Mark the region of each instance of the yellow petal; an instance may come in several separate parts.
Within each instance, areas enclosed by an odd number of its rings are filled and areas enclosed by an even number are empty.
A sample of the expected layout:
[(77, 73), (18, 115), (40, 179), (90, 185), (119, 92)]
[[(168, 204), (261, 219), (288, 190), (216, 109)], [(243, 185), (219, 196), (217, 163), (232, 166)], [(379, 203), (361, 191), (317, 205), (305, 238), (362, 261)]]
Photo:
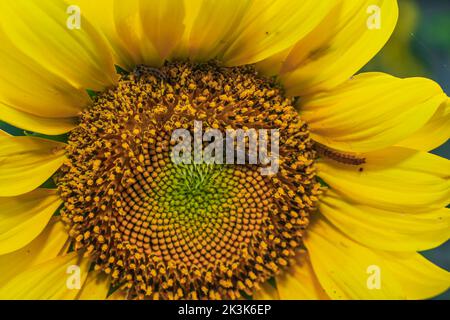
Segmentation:
[(24, 112), (8, 106), (0, 102), (0, 120), (22, 129), (48, 135), (57, 135), (69, 132), (71, 130), (76, 126), (76, 118), (53, 118), (39, 117), (29, 113)]
[(6, 132), (0, 129), (0, 137), (4, 137), (9, 136), (11, 135)]
[(317, 164), (318, 175), (337, 193), (358, 203), (380, 209), (405, 213), (428, 212), (446, 207), (450, 194), (450, 183), (447, 179), (450, 175), (450, 161), (434, 155), (415, 150), (396, 147), (392, 147), (385, 150), (365, 154), (367, 163), (363, 167), (363, 171), (359, 171), (359, 167), (339, 164), (328, 159)]
[(64, 152), (64, 144), (58, 142), (32, 137), (0, 137), (0, 197), (4, 197), (15, 196), (29, 192), (37, 188), (43, 183), (61, 166), (65, 159)]
[[(74, 0), (69, 2), (77, 6), (81, 9), (82, 15), (97, 31), (103, 35), (109, 46), (115, 63), (116, 64), (128, 70), (132, 70), (135, 64), (142, 63), (140, 55), (132, 56), (132, 51), (139, 52), (137, 40), (131, 45), (127, 42), (131, 37), (126, 32), (136, 33), (140, 23), (137, 19), (131, 29), (124, 28), (124, 25), (119, 22), (116, 24), (115, 17), (121, 15), (124, 17), (132, 13), (135, 18), (139, 18), (138, 0), (131, 0), (126, 2), (127, 6), (124, 5), (124, 1), (118, 0), (98, 0), (94, 1), (88, 0)], [(99, 8), (101, 8), (101, 14), (99, 14)]]
[(280, 299), (285, 300), (325, 300), (329, 299), (324, 290), (321, 286), (312, 268), (309, 256), (308, 256), (307, 252), (303, 251), (298, 256), (291, 267), (275, 278)]
[(45, 0), (39, 1), (18, 0), (13, 2), (1, 2), (1, 24), (5, 33), (18, 49), (40, 64), (50, 72), (67, 79), (78, 88), (90, 89), (100, 91), (114, 83), (116, 78), (112, 57), (107, 45), (104, 40), (86, 19), (81, 19), (79, 28), (70, 29), (69, 25), (74, 26), (71, 19), (76, 13), (68, 11), (70, 5), (62, 1)]
[(206, 61), (215, 58), (226, 50), (226, 43), (230, 41), (229, 37), (239, 24), (252, 1), (253, 0), (238, 0), (220, 1), (198, 0), (185, 0), (185, 31), (176, 55), (194, 60)]
[(268, 0), (253, 1), (251, 6), (242, 18), (241, 22), (231, 34), (223, 40), (225, 40), (226, 51), (223, 56), (223, 61), (230, 66), (254, 63), (262, 60), (292, 46), (316, 27), (324, 18), (336, 4), (336, 1), (322, 1), (306, 0), (302, 1), (280, 0), (276, 1)]
[(447, 142), (450, 137), (450, 99), (447, 99), (437, 110), (431, 119), (419, 130), (404, 140), (397, 144), (397, 145), (414, 149), (426, 151), (432, 150)]
[[(0, 51), (0, 60), (4, 63), (0, 64), (0, 101), (15, 109), (40, 117), (50, 118), (73, 117), (78, 115), (81, 109), (91, 102), (85, 89), (103, 89), (85, 77), (95, 69), (86, 62), (101, 51), (104, 46), (97, 36), (86, 35), (93, 29), (82, 19), (82, 30), (69, 30), (66, 26), (66, 21), (68, 17), (66, 13), (67, 6), (61, 2), (43, 1), (39, 3), (21, 0), (13, 3), (0, 3), (3, 26), (0, 31), (0, 37), (2, 44)], [(102, 55), (97, 60), (107, 64), (105, 71), (114, 73), (112, 60)], [(52, 16), (45, 15), (42, 10), (47, 10), (50, 14), (57, 13), (58, 19), (54, 20)], [(89, 43), (95, 47), (81, 50), (80, 46), (89, 45)], [(39, 28), (29, 28), (30, 24), (44, 26)], [(15, 19), (16, 14), (21, 15), (21, 19)], [(67, 127), (67, 120), (60, 121)], [(52, 37), (48, 42), (44, 37)], [(18, 116), (19, 120), (14, 120), (17, 122), (24, 117)], [(35, 10), (35, 5), (41, 8)], [(92, 71), (82, 72), (87, 69)], [(73, 77), (83, 78), (80, 80)]]
[(180, 41), (183, 35), (184, 29), (184, 22), (183, 22), (185, 13), (184, 6), (184, 0), (168, 0), (164, 1), (154, 0), (140, 0), (140, 8), (141, 20), (143, 25), (144, 39), (153, 44), (161, 59), (165, 59), (169, 56)]
[(53, 217), (50, 221), (42, 233), (30, 243), (21, 249), (5, 255), (0, 255), (0, 287), (10, 279), (16, 275), (31, 267), (52, 259), (59, 255), (68, 238), (68, 234), (65, 229), (63, 224), (57, 217)]
[(112, 294), (107, 297), (107, 300), (127, 300), (127, 293), (122, 290), (117, 289), (117, 290), (112, 293)]
[(82, 108), (90, 102), (89, 97), (84, 88), (78, 88), (70, 83), (68, 80), (55, 74), (16, 48), (12, 41), (4, 34), (4, 30), (0, 29), (0, 38), (2, 45), (0, 48), (0, 59), (2, 62), (0, 65), (0, 97), (2, 113), (2, 119), (4, 113), (8, 114), (8, 110), (3, 111), (5, 105), (7, 105), (21, 111), (29, 113), (36, 116), (52, 118), (69, 117), (77, 116)]
[(57, 209), (62, 203), (55, 190), (45, 189), (37, 189), (29, 193), (15, 197), (0, 197), (0, 255), (12, 252), (23, 247), (32, 241), (42, 232)]
[(436, 247), (445, 242), (450, 238), (450, 210), (445, 208), (430, 211), (421, 213), (396, 212), (383, 210), (359, 204), (356, 202), (341, 197), (334, 190), (330, 189), (321, 197), (319, 210), (332, 223), (344, 233), (348, 235), (355, 240), (369, 247), (385, 250), (396, 251), (411, 251), (409, 252), (422, 251)]
[(428, 79), (418, 78), (399, 79), (382, 73), (365, 73), (357, 76), (331, 92), (319, 94), (303, 100), (301, 107), (302, 118), (309, 124), (313, 139), (321, 143), (336, 149), (357, 152), (364, 152), (381, 149), (396, 144), (411, 135), (426, 124), (447, 97), (436, 83)]
[(130, 71), (138, 64), (146, 64), (152, 66), (159, 66), (163, 61), (159, 55), (154, 43), (150, 42), (145, 34), (144, 25), (155, 23), (152, 21), (142, 21), (141, 10), (146, 11), (145, 7), (149, 5), (145, 1), (135, 0), (126, 1), (118, 0), (114, 0), (113, 11), (114, 30), (112, 35), (106, 34), (116, 52), (116, 56), (120, 58), (119, 65), (124, 66)]
[(110, 278), (105, 274), (100, 272), (90, 271), (88, 275), (83, 287), (80, 293), (76, 299), (83, 300), (102, 300), (106, 299), (110, 286)]
[[(297, 42), (285, 59), (282, 68), (281, 79), (289, 95), (300, 96), (320, 91), (327, 91), (346, 81), (368, 62), (385, 44), (394, 30), (398, 16), (397, 0), (365, 0), (361, 1), (345, 0), (325, 18), (321, 24), (306, 37)], [(380, 16), (380, 23), (378, 28), (376, 16), (378, 12)]]
[(350, 239), (338, 231), (321, 217), (309, 227), (305, 240), (305, 244), (309, 253), (314, 271), (321, 285), (325, 290), (326, 294), (333, 299), (401, 299), (405, 297), (401, 287), (397, 280), (388, 268), (384, 259), (371, 250)]
[(279, 295), (276, 287), (275, 287), (271, 284), (267, 282), (265, 282), (262, 286), (261, 284), (261, 289), (254, 293), (253, 298), (253, 300), (280, 300), (280, 296)]
[(440, 268), (429, 261), (421, 255), (417, 253), (405, 253), (401, 254), (395, 253), (386, 253), (379, 253), (385, 260), (387, 266), (394, 275), (402, 287), (407, 299), (426, 299), (434, 297), (448, 290), (450, 286), (450, 273), (444, 269)]
[[(81, 290), (76, 286), (78, 282), (74, 279), (79, 275), (79, 282), (82, 286), (88, 274), (90, 263), (88, 259), (81, 258), (79, 254), (74, 252), (64, 256), (60, 256), (53, 259), (32, 267), (17, 275), (0, 288), (0, 299), (25, 300), (58, 300), (75, 299)], [(74, 271), (75, 267), (79, 267), (78, 271)]]

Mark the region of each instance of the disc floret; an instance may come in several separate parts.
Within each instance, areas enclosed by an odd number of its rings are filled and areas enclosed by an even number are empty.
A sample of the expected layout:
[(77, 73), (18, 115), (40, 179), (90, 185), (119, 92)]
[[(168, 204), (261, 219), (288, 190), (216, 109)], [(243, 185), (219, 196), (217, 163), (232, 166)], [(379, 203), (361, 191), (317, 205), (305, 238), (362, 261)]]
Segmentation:
[[(136, 72), (122, 76), (117, 86), (97, 95), (92, 106), (83, 112), (79, 126), (71, 133), (67, 149), (67, 160), (58, 178), (58, 189), (65, 203), (60, 215), (68, 227), (76, 250), (91, 258), (96, 268), (110, 275), (114, 286), (126, 291), (129, 298), (198, 299), (233, 299), (241, 297), (242, 293), (250, 294), (289, 263), (302, 245), (302, 238), (321, 188), (315, 177), (314, 161), (316, 157), (306, 124), (300, 119), (291, 99), (285, 98), (282, 91), (273, 81), (259, 77), (252, 66), (225, 68), (214, 62), (203, 64), (168, 62), (156, 72), (151, 68), (139, 67)], [(174, 164), (169, 156), (172, 146), (171, 133), (178, 128), (193, 130), (193, 121), (202, 121), (204, 127), (219, 129), (280, 129), (279, 172), (266, 177), (260, 174), (259, 165), (197, 164)]]

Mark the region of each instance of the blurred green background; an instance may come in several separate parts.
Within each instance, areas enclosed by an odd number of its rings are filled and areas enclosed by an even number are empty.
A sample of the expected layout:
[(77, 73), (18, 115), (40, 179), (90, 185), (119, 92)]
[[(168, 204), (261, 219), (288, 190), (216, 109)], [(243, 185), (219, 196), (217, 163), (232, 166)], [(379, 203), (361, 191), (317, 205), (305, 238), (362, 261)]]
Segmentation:
[[(446, 93), (450, 96), (450, 0), (398, 0), (400, 7), (400, 17), (395, 33), (384, 48), (362, 71), (383, 71), (399, 77), (406, 77), (421, 76), (433, 79), (440, 84)], [(423, 253), (428, 258), (443, 268), (450, 270), (450, 241), (440, 247)], [(433, 152), (443, 157), (450, 158), (450, 143), (448, 142)], [(5, 129), (14, 135), (23, 135), (23, 131), (6, 125), (0, 121), (0, 128)], [(450, 300), (450, 290), (434, 299), (441, 299)]]
[[(434, 80), (440, 84), (445, 92), (450, 96), (450, 0), (399, 0), (400, 10), (399, 21), (395, 32), (389, 42), (379, 54), (365, 67), (363, 71), (383, 71), (401, 77), (423, 76)], [(443, 268), (450, 270), (450, 241), (440, 247), (422, 253), (428, 258)], [(450, 143), (449, 142), (432, 152), (443, 157), (450, 158)], [(450, 300), (450, 290), (434, 299), (441, 299)]]

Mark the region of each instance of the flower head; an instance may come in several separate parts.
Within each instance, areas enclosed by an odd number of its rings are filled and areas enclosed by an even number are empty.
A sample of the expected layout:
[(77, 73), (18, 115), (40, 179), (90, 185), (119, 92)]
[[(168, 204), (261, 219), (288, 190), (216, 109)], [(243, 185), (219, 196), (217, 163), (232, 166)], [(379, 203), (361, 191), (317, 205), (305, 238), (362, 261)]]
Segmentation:
[[(395, 27), (398, 12), (395, 0), (287, 1), (218, 1), (188, 0), (76, 1), (70, 6), (63, 1), (18, 1), (1, 4), (0, 35), (0, 120), (33, 133), (19, 137), (0, 132), (0, 298), (22, 298), (235, 299), (247, 296), (257, 298), (312, 299), (429, 298), (448, 288), (450, 276), (416, 252), (438, 246), (449, 239), (449, 161), (427, 153), (447, 140), (450, 100), (435, 82), (421, 78), (399, 79), (383, 73), (355, 73), (383, 47)], [(194, 136), (194, 149), (180, 164), (171, 157), (178, 146), (173, 133), (180, 129)], [(231, 162), (206, 162), (195, 146), (215, 142), (200, 153)], [(239, 137), (225, 135), (231, 132), (244, 135), (241, 148), (230, 154), (222, 148), (239, 146)], [(263, 175), (269, 160), (274, 161), (276, 170)], [(74, 265), (78, 271), (72, 278), (66, 274)], [(206, 134), (197, 132), (196, 123), (201, 123)], [(268, 146), (268, 131), (276, 144)], [(191, 150), (191, 140), (181, 150)]]

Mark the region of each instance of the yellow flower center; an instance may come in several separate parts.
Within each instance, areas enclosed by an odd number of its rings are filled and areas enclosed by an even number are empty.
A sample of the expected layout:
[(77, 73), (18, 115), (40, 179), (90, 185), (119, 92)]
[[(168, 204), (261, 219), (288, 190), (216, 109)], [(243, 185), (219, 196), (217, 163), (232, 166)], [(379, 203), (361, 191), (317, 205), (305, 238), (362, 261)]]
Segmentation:
[[(252, 293), (289, 263), (302, 245), (302, 238), (310, 213), (314, 210), (320, 188), (315, 176), (314, 161), (316, 157), (306, 124), (301, 121), (291, 99), (285, 98), (281, 89), (273, 81), (259, 77), (252, 66), (225, 68), (214, 62), (199, 64), (184, 62), (171, 62), (158, 69), (141, 66), (131, 73), (122, 76), (117, 86), (97, 95), (92, 106), (84, 111), (79, 125), (70, 135), (67, 151), (68, 160), (61, 171), (57, 182), (64, 204), (61, 214), (63, 220), (69, 227), (75, 250), (83, 252), (93, 260), (96, 269), (111, 275), (113, 286), (127, 292), (129, 298), (149, 298), (180, 299), (211, 298), (233, 299)], [(279, 171), (265, 176), (261, 172), (262, 164), (174, 163), (171, 156), (175, 143), (172, 138), (174, 130), (182, 128), (194, 133), (194, 121), (202, 121), (203, 129), (216, 129), (222, 132), (232, 129), (279, 129)]]

